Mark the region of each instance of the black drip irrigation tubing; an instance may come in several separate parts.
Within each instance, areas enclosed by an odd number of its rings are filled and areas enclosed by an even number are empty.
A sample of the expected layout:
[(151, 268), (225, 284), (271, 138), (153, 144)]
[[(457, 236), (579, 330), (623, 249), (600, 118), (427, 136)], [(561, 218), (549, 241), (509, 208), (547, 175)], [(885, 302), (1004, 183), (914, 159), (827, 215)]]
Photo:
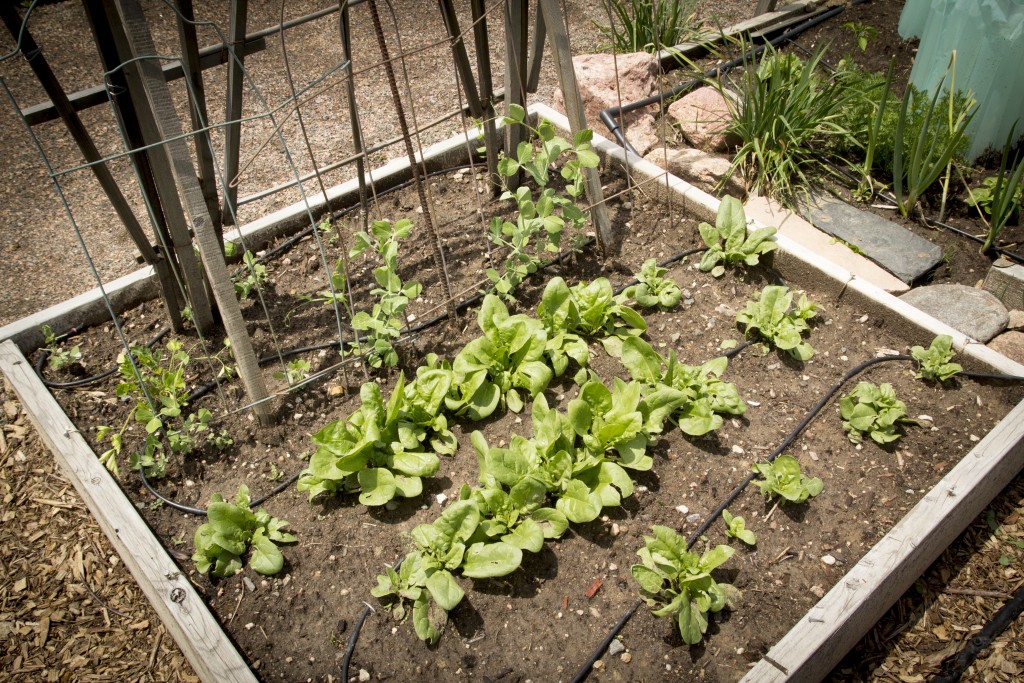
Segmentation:
[[(658, 104), (699, 87), (709, 79), (723, 75), (752, 58), (756, 58), (766, 49), (766, 45), (762, 44), (736, 57), (705, 71), (702, 77), (691, 80), (662, 92), (634, 102), (608, 108), (602, 111), (599, 117), (619, 144), (628, 151), (640, 156), (638, 152), (626, 138), (616, 120), (629, 113), (654, 104)], [(844, 6), (837, 6), (788, 29), (778, 36), (767, 41), (772, 47), (776, 47), (794, 38), (801, 33), (839, 14), (844, 10)]]
[[(91, 376), (67, 382), (54, 382), (46, 379), (43, 373), (43, 368), (50, 354), (49, 349), (42, 349), (34, 367), (37, 374), (45, 387), (53, 389), (74, 389), (94, 383), (112, 375), (118, 371), (119, 366), (115, 366), (99, 373)], [(165, 326), (159, 330), (156, 335), (144, 346), (151, 348), (170, 332), (170, 328)], [(83, 333), (86, 328), (75, 327), (53, 341), (63, 341)]]
[(955, 683), (959, 681), (967, 669), (984, 649), (1024, 612), (1024, 586), (1018, 588), (1011, 600), (1004, 605), (982, 629), (979, 633), (970, 639), (964, 649), (951, 658), (944, 661), (941, 667), (941, 672), (931, 679), (931, 683)]

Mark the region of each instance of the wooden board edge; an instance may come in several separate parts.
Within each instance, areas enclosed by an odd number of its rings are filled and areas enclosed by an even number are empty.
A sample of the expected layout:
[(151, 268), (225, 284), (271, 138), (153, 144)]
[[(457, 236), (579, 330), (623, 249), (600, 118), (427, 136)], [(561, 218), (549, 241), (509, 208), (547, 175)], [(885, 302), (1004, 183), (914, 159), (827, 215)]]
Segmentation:
[(928, 567), (1024, 467), (1024, 405), (1022, 401), (1005, 417), (836, 584), (744, 677), (740, 683), (766, 683), (774, 681), (819, 681), (825, 678), (840, 661)]
[(48, 447), (152, 605), (163, 623), (197, 674), (205, 683), (255, 683), (257, 679), (191, 584), (162, 546), (115, 481), (35, 373), (31, 365), (11, 340), (0, 343), (0, 369), (14, 390), (43, 441)]

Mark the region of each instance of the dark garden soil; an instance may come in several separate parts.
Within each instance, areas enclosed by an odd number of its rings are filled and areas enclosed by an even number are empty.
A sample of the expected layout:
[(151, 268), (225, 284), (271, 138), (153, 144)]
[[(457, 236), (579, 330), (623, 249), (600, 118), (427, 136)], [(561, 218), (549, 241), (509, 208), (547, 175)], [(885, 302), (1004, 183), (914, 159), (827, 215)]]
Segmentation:
[[(376, 576), (410, 549), (406, 535), (415, 525), (432, 521), (463, 483), (477, 483), (477, 461), (467, 435), (476, 428), (499, 446), (513, 434), (531, 435), (529, 416), (504, 413), (484, 422), (457, 425), (460, 448), (424, 486), (423, 498), (404, 501), (394, 510), (364, 507), (348, 496), (311, 504), (292, 486), (266, 503), (272, 515), (289, 520), (299, 542), (284, 550), (287, 561), (283, 573), (266, 579), (248, 569), (223, 581), (196, 574), (190, 560), (193, 535), (201, 520), (156, 503), (122, 461), (122, 484), (143, 515), (181, 564), (263, 681), (337, 681), (346, 642), (365, 604), (374, 606), (354, 654), (352, 675), (364, 668), (374, 680), (568, 681), (638, 594), (628, 570), (653, 523), (674, 527), (687, 536), (750, 470), (750, 464), (772, 452), (825, 391), (848, 370), (866, 359), (930, 340), (895, 337), (895, 324), (808, 288), (820, 312), (809, 340), (817, 354), (804, 364), (751, 345), (732, 360), (723, 379), (736, 384), (749, 409), (708, 438), (692, 438), (670, 429), (653, 447), (654, 469), (640, 474), (635, 495), (593, 523), (575, 526), (505, 579), (462, 581), (468, 596), (454, 611), (441, 641), (431, 648), (417, 639), (410, 623), (395, 622), (369, 594)], [(808, 474), (824, 479), (824, 491), (806, 505), (774, 507), (752, 486), (731, 506), (759, 536), (756, 549), (728, 540), (719, 521), (707, 534), (708, 544), (731, 543), (737, 551), (719, 575), (744, 591), (740, 604), (716, 616), (702, 645), (685, 647), (672, 621), (638, 610), (620, 636), (626, 652), (603, 659), (591, 680), (737, 680), (1024, 395), (1024, 390), (961, 381), (947, 388), (917, 382), (908, 362), (876, 365), (859, 379), (891, 383), (921, 426), (909, 426), (895, 447), (854, 446), (844, 437), (834, 400), (790, 448)], [(276, 401), (278, 425), (260, 430), (247, 412), (231, 413), (216, 425), (229, 431), (236, 442), (222, 455), (209, 447), (171, 466), (156, 488), (177, 502), (204, 507), (215, 491), (230, 497), (244, 483), (259, 497), (301, 468), (312, 447), (309, 435), (354, 410), (363, 369), (354, 366)], [(764, 268), (716, 279), (698, 271), (693, 257), (668, 271), (684, 290), (684, 303), (670, 312), (645, 311), (651, 344), (665, 354), (674, 348), (685, 363), (697, 364), (717, 356), (722, 340), (742, 338), (734, 323), (735, 312), (776, 276)], [(274, 328), (257, 300), (243, 305), (259, 354), (337, 339), (338, 324), (331, 308), (299, 299), (326, 289), (325, 271), (311, 238), (267, 263), (272, 286), (262, 294)], [(604, 275), (621, 284), (649, 257), (666, 257), (700, 244), (695, 222), (639, 191), (609, 201), (612, 222), (626, 239), (622, 255), (603, 270), (591, 251), (542, 272), (520, 290), (518, 311), (534, 311), (547, 276), (559, 274), (571, 281)], [(434, 219), (443, 237), (453, 292), (476, 292), (486, 263), (485, 224), (491, 214), (512, 212), (472, 189), (472, 174), (431, 179)], [(414, 193), (410, 188), (380, 199), (372, 217), (413, 218), (416, 230), (400, 251), (401, 275), (424, 282), (424, 297), (410, 308), (417, 321), (433, 316), (443, 297)], [(129, 408), (114, 397), (115, 379), (77, 391), (57, 391), (58, 399), (96, 449), (96, 426), (122, 424)], [(427, 351), (450, 357), (478, 333), (473, 308), (458, 320), (428, 328), (402, 349), (401, 368), (410, 376)], [(112, 363), (121, 346), (109, 326), (77, 337), (90, 374)], [(164, 322), (157, 303), (124, 314), (124, 327), (133, 344), (147, 341)], [(236, 382), (196, 402), (219, 416), (237, 410), (245, 400)], [(352, 267), (356, 302), (366, 302), (373, 263), (363, 256)], [(626, 372), (594, 343), (592, 368), (607, 381)], [(545, 392), (549, 402), (564, 409), (577, 388), (565, 377)], [(337, 352), (326, 350), (305, 355), (316, 371), (336, 363)], [(196, 387), (211, 375), (206, 363), (193, 361), (188, 382)], [(387, 391), (394, 384), (396, 372), (369, 375)], [(195, 336), (182, 338), (194, 358), (206, 355)], [(271, 387), (286, 390), (273, 366), (265, 370)], [(326, 247), (328, 264), (341, 256), (341, 242)], [(610, 196), (622, 186), (615, 180), (606, 191)]]

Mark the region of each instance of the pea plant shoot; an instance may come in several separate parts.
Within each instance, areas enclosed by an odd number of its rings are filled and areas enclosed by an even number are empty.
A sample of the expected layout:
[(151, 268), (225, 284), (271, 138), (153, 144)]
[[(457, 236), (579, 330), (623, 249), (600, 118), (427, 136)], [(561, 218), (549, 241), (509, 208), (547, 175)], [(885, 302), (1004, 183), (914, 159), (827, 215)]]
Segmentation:
[[(584, 191), (584, 168), (596, 168), (600, 157), (589, 147), (593, 133), (589, 128), (576, 133), (571, 142), (555, 133), (554, 125), (542, 120), (535, 129), (530, 125), (524, 108), (511, 104), (508, 116), (503, 119), (505, 125), (521, 125), (540, 141), (538, 148), (531, 141), (523, 141), (518, 145), (515, 156), (501, 158), (497, 171), (506, 178), (524, 171), (540, 190), (538, 196), (527, 186), (518, 187), (514, 192), (507, 190), (500, 196), (502, 200), (514, 200), (518, 209), (515, 222), (496, 217), (490, 224), (490, 239), (495, 244), (508, 249), (500, 272), (493, 267), (485, 272), (498, 295), (511, 302), (515, 291), (526, 276), (535, 272), (542, 264), (541, 254), (557, 254), (560, 250), (561, 237), (566, 227), (578, 230), (586, 223), (585, 213), (575, 204)], [(564, 195), (549, 185), (551, 166), (561, 164), (560, 176), (565, 180)]]

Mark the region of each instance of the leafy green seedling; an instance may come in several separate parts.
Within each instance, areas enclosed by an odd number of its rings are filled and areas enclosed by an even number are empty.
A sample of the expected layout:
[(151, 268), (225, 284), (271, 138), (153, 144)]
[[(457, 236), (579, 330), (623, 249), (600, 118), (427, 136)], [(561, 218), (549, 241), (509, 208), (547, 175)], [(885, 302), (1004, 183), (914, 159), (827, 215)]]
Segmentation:
[(234, 280), (234, 287), (236, 295), (241, 299), (247, 298), (252, 294), (267, 287), (269, 283), (269, 275), (266, 266), (257, 261), (256, 257), (250, 251), (246, 251), (243, 256), (244, 269)]
[(702, 221), (698, 226), (702, 239), (708, 248), (701, 261), (699, 267), (702, 272), (710, 271), (713, 277), (720, 277), (724, 274), (726, 266), (736, 266), (742, 264), (749, 266), (757, 265), (761, 256), (776, 249), (778, 244), (772, 239), (776, 232), (775, 227), (762, 227), (748, 234), (746, 217), (741, 201), (728, 195), (722, 198), (714, 227)]
[(919, 363), (919, 369), (915, 377), (924, 380), (945, 382), (963, 370), (962, 365), (951, 362), (956, 355), (952, 348), (952, 338), (947, 335), (938, 335), (932, 342), (928, 349), (918, 346), (912, 347), (911, 354)]
[(823, 481), (818, 477), (810, 478), (803, 474), (798, 461), (790, 455), (781, 455), (770, 463), (754, 463), (752, 467), (753, 471), (761, 474), (765, 480), (756, 482), (763, 494), (769, 497), (776, 496), (790, 502), (799, 504), (819, 494), (823, 489)]
[(798, 300), (793, 306), (794, 293), (785, 286), (764, 286), (758, 299), (748, 302), (745, 308), (737, 314), (737, 323), (743, 326), (745, 335), (758, 337), (778, 349), (786, 352), (798, 360), (807, 361), (813, 356), (814, 350), (801, 336), (809, 331), (808, 321), (815, 316), (815, 307), (802, 291)]
[(840, 412), (847, 435), (850, 441), (855, 444), (861, 443), (865, 435), (881, 445), (897, 441), (903, 435), (897, 430), (900, 424), (918, 424), (915, 420), (908, 418), (905, 403), (898, 399), (891, 384), (885, 383), (877, 386), (869, 382), (861, 382), (851, 392), (840, 399)]
[[(540, 140), (540, 145), (536, 149), (531, 141), (519, 142), (515, 157), (504, 157), (499, 161), (498, 170), (502, 177), (511, 177), (523, 170), (540, 188), (539, 196), (526, 186), (520, 186), (514, 192), (507, 190), (501, 195), (501, 200), (515, 200), (518, 210), (515, 223), (495, 216), (489, 227), (491, 242), (508, 249), (501, 273), (492, 267), (485, 271), (496, 293), (509, 302), (520, 283), (542, 265), (541, 254), (558, 254), (562, 234), (567, 227), (579, 230), (584, 226), (587, 217), (575, 203), (583, 194), (585, 168), (596, 168), (600, 157), (589, 147), (593, 132), (588, 129), (577, 132), (571, 142), (557, 135), (551, 122), (541, 121), (536, 128), (530, 127), (524, 107), (513, 104), (504, 120), (505, 125), (521, 125)], [(550, 170), (561, 162), (560, 176), (567, 181), (563, 194), (550, 187)], [(559, 162), (564, 154), (568, 160)]]
[[(549, 346), (580, 361), (587, 346), (581, 342), (582, 348), (578, 350), (568, 342), (581, 337), (600, 339), (606, 351), (616, 357), (621, 355), (621, 344), (626, 337), (642, 335), (647, 329), (646, 321), (640, 314), (615, 297), (610, 281), (606, 278), (597, 278), (589, 283), (581, 282), (571, 287), (560, 277), (554, 277), (548, 282), (537, 312), (554, 343)], [(559, 371), (557, 354), (549, 354)]]
[(853, 32), (859, 48), (861, 52), (866, 52), (869, 42), (877, 36), (877, 32), (874, 27), (857, 22), (847, 22), (841, 26)]
[(682, 639), (691, 646), (700, 642), (708, 629), (708, 613), (715, 613), (735, 603), (741, 594), (732, 584), (719, 583), (711, 575), (712, 570), (726, 562), (735, 552), (730, 546), (719, 545), (700, 555), (687, 551), (685, 540), (671, 528), (655, 525), (653, 529), (654, 537), (645, 537), (645, 545), (637, 553), (642, 562), (631, 567), (631, 574), (640, 585), (641, 594), (656, 616), (670, 616), (676, 620)]
[(285, 379), (290, 387), (294, 385), (298, 384), (308, 377), (311, 366), (308, 361), (300, 359), (295, 359), (288, 362), (284, 371), (275, 371), (272, 376), (276, 379)]
[[(403, 282), (398, 273), (398, 256), (399, 240), (406, 238), (411, 234), (412, 222), (406, 218), (393, 223), (383, 220), (374, 222), (369, 233), (361, 231), (355, 235), (355, 244), (348, 255), (351, 259), (370, 249), (375, 250), (383, 264), (372, 271), (377, 285), (370, 293), (379, 300), (372, 306), (371, 312), (359, 311), (352, 318), (352, 325), (356, 330), (369, 332), (371, 351), (367, 359), (372, 367), (395, 367), (398, 362), (398, 355), (393, 345), (398, 339), (405, 324), (405, 312), (410, 302), (420, 295), (423, 286), (417, 281)], [(335, 291), (340, 291), (336, 284)]]
[(505, 404), (514, 412), (520, 412), (525, 404), (519, 391), (524, 391), (532, 398), (545, 389), (553, 377), (552, 368), (543, 360), (548, 339), (542, 321), (521, 314), (510, 316), (506, 307), (496, 295), (487, 294), (478, 313), (478, 323), (484, 335), (471, 341), (457, 354), (452, 365), (456, 378), (458, 396), (447, 402), (449, 410), (473, 420), (485, 419), (501, 404)]
[[(397, 496), (409, 498), (422, 494), (422, 477), (434, 475), (441, 463), (435, 452), (430, 452), (428, 444), (432, 444), (432, 429), (418, 423), (406, 408), (407, 394), (418, 391), (418, 387), (408, 387), (401, 373), (390, 399), (385, 403), (378, 384), (369, 382), (363, 384), (360, 391), (361, 406), (350, 417), (331, 422), (312, 437), (317, 449), (299, 478), (297, 488), (308, 492), (310, 500), (322, 493), (330, 494), (359, 492), (359, 501), (366, 506), (382, 506)], [(450, 385), (442, 384), (434, 397), (433, 406), (438, 408)]]
[(727, 526), (726, 534), (731, 537), (736, 538), (751, 546), (756, 545), (756, 536), (753, 531), (746, 529), (744, 517), (734, 517), (727, 509), (722, 512), (723, 519)]
[(292, 534), (282, 531), (289, 523), (272, 516), (261, 508), (254, 512), (250, 508), (250, 499), (248, 487), (241, 485), (233, 503), (225, 501), (219, 494), (214, 494), (207, 508), (208, 521), (197, 529), (194, 540), (196, 550), (192, 558), (198, 571), (204, 574), (210, 571), (216, 577), (231, 577), (243, 567), (242, 557), (250, 548), (249, 566), (259, 574), (272, 575), (279, 573), (283, 567), (284, 558), (277, 544), (293, 543), (296, 539)]
[(47, 363), (49, 368), (54, 371), (58, 371), (75, 365), (80, 363), (82, 358), (82, 353), (78, 345), (73, 346), (70, 350), (65, 349), (57, 342), (56, 337), (50, 325), (44, 324), (39, 328), (44, 336), (44, 342), (47, 354)]
[(665, 309), (675, 307), (682, 298), (682, 292), (678, 285), (670, 278), (664, 277), (668, 269), (659, 267), (655, 259), (647, 259), (636, 276), (639, 283), (626, 288), (621, 295), (622, 299), (634, 299), (638, 305), (649, 308), (658, 307)]

